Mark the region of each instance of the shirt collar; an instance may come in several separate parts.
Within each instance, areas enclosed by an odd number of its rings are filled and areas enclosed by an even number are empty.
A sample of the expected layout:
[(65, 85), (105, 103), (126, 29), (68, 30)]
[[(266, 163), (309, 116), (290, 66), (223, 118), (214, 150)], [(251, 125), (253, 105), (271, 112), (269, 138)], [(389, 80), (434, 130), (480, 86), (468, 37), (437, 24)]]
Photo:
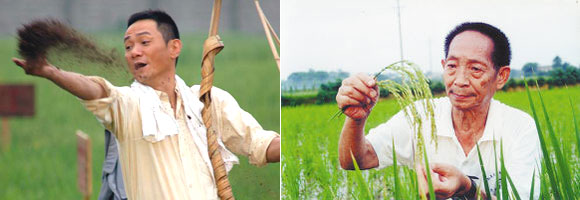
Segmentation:
[[(439, 123), (437, 123), (437, 135), (447, 137), (456, 137), (454, 131), (451, 112), (452, 106), (449, 99), (445, 97), (446, 101), (444, 103), (448, 105), (442, 107), (440, 111), (441, 115), (435, 120), (439, 120)], [(499, 138), (494, 138), (494, 132), (495, 134), (494, 128), (499, 116), (496, 116), (498, 111), (497, 105), (498, 103), (493, 97), (490, 101), (490, 105), (483, 134), (478, 143), (480, 142), (487, 141), (499, 140)]]

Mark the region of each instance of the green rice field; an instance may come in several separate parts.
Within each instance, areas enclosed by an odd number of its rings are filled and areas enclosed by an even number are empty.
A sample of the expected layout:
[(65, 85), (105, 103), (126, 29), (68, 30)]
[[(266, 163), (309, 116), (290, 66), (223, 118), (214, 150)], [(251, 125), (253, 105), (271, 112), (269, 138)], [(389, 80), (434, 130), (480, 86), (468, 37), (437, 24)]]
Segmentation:
[[(345, 116), (329, 120), (338, 109), (336, 104), (308, 105), (282, 108), (282, 141), (283, 145), (282, 154), (282, 199), (370, 199), (374, 198), (387, 199), (402, 199), (394, 197), (396, 192), (408, 199), (420, 198), (416, 194), (416, 184), (413, 179), (414, 172), (405, 167), (398, 167), (397, 172), (398, 179), (396, 183), (393, 167), (388, 167), (381, 170), (351, 171), (341, 170), (338, 159), (338, 143)], [(552, 171), (557, 180), (555, 184), (550, 181), (548, 170), (544, 167), (541, 176), (541, 189), (542, 199), (559, 199), (556, 193), (560, 193), (562, 199), (573, 199), (580, 196), (580, 167), (577, 128), (580, 117), (580, 86), (576, 85), (568, 88), (556, 88), (548, 90), (542, 90), (542, 95), (555, 137), (549, 137), (548, 126), (545, 119), (537, 90), (531, 90), (531, 94), (547, 147), (547, 151), (552, 161)], [(386, 98), (378, 102), (368, 119), (365, 131), (387, 121), (393, 115), (400, 110), (395, 100), (391, 98)], [(494, 98), (506, 104), (524, 111), (533, 116), (526, 91), (497, 92)], [(560, 159), (555, 154), (556, 148), (551, 144), (556, 144), (562, 153)], [(568, 174), (561, 168), (564, 164), (568, 167)], [(576, 123), (574, 119), (572, 110), (574, 110)]]
[[(17, 56), (16, 41), (10, 37), (2, 37), (0, 41), (0, 84), (13, 83), (24, 83), (35, 84), (36, 115), (32, 118), (10, 118), (12, 138), (10, 151), (0, 153), (0, 199), (81, 199), (81, 194), (77, 187), (76, 141), (75, 130), (82, 130), (92, 138), (93, 168), (93, 192), (92, 199), (96, 199), (100, 188), (102, 163), (104, 158), (104, 142), (103, 129), (92, 115), (87, 111), (75, 97), (62, 90), (47, 80), (35, 77), (26, 76), (22, 70), (11, 62), (10, 58)], [(226, 47), (217, 57), (214, 85), (231, 93), (237, 100), (241, 107), (253, 115), (261, 124), (263, 128), (279, 132), (280, 101), (279, 94), (279, 73), (265, 37), (261, 35), (247, 35), (236, 33), (220, 35)], [(230, 173), (230, 179), (236, 199), (278, 199), (280, 194), (280, 164), (278, 163), (259, 168), (249, 165), (246, 158), (240, 156), (240, 165), (235, 166)], [(206, 33), (185, 35), (182, 39), (184, 45), (177, 68), (178, 73), (189, 85), (197, 84), (201, 81), (200, 70), (202, 44), (206, 37)], [(103, 44), (123, 50), (122, 37), (123, 33), (107, 33), (103, 34), (92, 34)], [(126, 80), (113, 80), (112, 82), (123, 82), (130, 83)]]

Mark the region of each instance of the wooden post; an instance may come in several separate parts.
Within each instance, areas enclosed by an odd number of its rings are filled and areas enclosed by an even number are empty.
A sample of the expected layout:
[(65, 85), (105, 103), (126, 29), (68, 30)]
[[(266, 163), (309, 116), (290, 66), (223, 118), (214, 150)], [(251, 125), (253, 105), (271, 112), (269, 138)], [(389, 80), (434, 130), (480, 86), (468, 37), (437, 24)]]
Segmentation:
[(89, 200), (92, 193), (92, 155), (91, 150), (92, 150), (90, 137), (86, 134), (79, 130), (78, 129), (76, 133), (77, 137), (77, 152), (78, 174), (78, 186), (84, 200)]
[(8, 118), (4, 117), (1, 117), (2, 134), (1, 136), (2, 144), (2, 148), (3, 152), (8, 152), (10, 149), (10, 144), (11, 138), (10, 127), (9, 123)]

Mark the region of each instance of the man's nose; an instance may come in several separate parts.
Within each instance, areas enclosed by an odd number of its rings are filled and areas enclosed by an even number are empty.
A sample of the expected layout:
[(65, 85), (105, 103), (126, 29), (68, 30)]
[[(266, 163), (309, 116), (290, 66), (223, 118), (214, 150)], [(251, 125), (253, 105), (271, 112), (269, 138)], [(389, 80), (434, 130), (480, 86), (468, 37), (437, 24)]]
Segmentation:
[(465, 67), (459, 67), (459, 68), (457, 71), (456, 76), (454, 81), (454, 85), (461, 87), (467, 86), (469, 83), (469, 78), (468, 80), (469, 73), (468, 75), (468, 70), (465, 69)]
[(131, 50), (131, 57), (133, 58), (137, 57), (142, 56), (142, 50), (140, 46), (136, 46), (132, 49)]

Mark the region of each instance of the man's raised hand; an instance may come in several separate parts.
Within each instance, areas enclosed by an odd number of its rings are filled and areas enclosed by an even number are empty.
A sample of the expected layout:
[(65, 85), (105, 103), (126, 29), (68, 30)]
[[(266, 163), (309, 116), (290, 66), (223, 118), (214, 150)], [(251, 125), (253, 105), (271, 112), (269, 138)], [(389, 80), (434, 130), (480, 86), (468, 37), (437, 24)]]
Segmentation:
[(24, 69), (25, 73), (27, 74), (45, 78), (50, 80), (63, 89), (67, 91), (81, 99), (86, 100), (92, 100), (106, 97), (107, 94), (105, 90), (102, 86), (81, 74), (60, 70), (54, 66), (50, 64), (45, 60), (44, 60), (39, 63), (30, 63), (24, 60), (16, 58), (12, 58), (12, 61), (17, 65)]
[(26, 74), (41, 77), (47, 78), (47, 77), (53, 70), (57, 69), (57, 68), (50, 64), (45, 60), (44, 59), (40, 61), (37, 63), (32, 63), (28, 61), (21, 59), (16, 58), (12, 58), (13, 62), (24, 70)]
[(379, 96), (379, 91), (378, 86), (376, 82), (372, 77), (365, 74), (360, 73), (343, 80), (341, 86), (338, 91), (336, 98), (337, 103), (340, 109), (342, 109), (343, 113), (349, 117), (354, 120), (363, 120), (367, 118), (371, 111), (374, 106), (378, 100)]

